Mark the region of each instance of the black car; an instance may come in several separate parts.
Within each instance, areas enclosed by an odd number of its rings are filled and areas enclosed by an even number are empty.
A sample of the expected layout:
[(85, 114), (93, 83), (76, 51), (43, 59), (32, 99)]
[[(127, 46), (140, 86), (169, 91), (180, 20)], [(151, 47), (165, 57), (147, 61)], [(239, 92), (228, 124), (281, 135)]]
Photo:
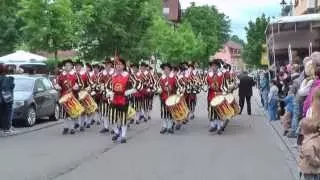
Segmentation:
[(45, 117), (49, 117), (51, 121), (52, 120), (58, 120), (59, 112), (58, 97), (58, 92), (54, 88), (52, 84), (49, 79), (43, 76), (39, 75), (13, 75), (15, 84), (14, 93), (14, 106), (13, 104), (14, 112), (13, 119), (15, 123), (21, 121), (27, 126), (32, 126), (36, 123), (37, 119)]

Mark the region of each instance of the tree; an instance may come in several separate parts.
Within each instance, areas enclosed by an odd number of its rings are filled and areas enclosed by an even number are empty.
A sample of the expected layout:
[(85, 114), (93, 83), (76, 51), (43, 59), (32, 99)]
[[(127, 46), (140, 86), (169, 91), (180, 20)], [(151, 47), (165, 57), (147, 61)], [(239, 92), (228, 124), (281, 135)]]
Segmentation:
[(259, 66), (261, 65), (261, 62), (260, 62), (263, 49), (263, 44), (267, 43), (266, 42), (265, 35), (265, 30), (271, 18), (267, 18), (264, 14), (260, 17), (256, 18), (255, 22), (249, 21), (248, 26), (245, 28), (247, 36), (247, 43), (244, 47), (242, 56), (246, 64), (249, 64)]
[(65, 49), (69, 49), (75, 46), (78, 42), (80, 40), (84, 25), (90, 21), (91, 10), (90, 6), (84, 6), (83, 11), (73, 11), (74, 9), (72, 2), (69, 0), (57, 0), (53, 1), (33, 0), (21, 0), (21, 9), (18, 14), (23, 20), (25, 24), (22, 29), (23, 30), (24, 40), (30, 47), (33, 50), (43, 50), (55, 53), (55, 59), (57, 59), (57, 54), (58, 50)]
[(0, 2), (0, 51), (0, 56), (11, 52), (15, 49), (17, 42), (18, 44), (21, 39), (20, 34), (20, 27), (22, 26), (22, 22), (20, 18), (16, 16), (16, 12), (17, 13), (19, 8), (18, 5), (18, 0), (3, 0), (1, 1)]
[(228, 17), (222, 13), (219, 13), (215, 6), (195, 6), (194, 4), (186, 10), (182, 19), (185, 22), (189, 22), (191, 25), (194, 32), (197, 37), (201, 37), (203, 42), (205, 43), (205, 49), (206, 49), (204, 58), (201, 60), (206, 63), (207, 63), (209, 56), (216, 53), (229, 38), (230, 26), (230, 21)]
[(237, 35), (232, 35), (230, 39), (230, 40), (235, 42), (239, 44), (243, 47), (245, 46), (245, 44), (244, 40), (240, 39)]
[(89, 59), (96, 58), (101, 59), (107, 56), (112, 56), (116, 50), (119, 51), (121, 56), (132, 59), (137, 57), (132, 56), (138, 52), (137, 47), (148, 28), (152, 23), (153, 13), (150, 9), (150, 3), (157, 2), (154, 0), (120, 0), (114, 1), (96, 0), (92, 3), (94, 7), (93, 21), (86, 26), (84, 35), (80, 50), (84, 52), (84, 58)]

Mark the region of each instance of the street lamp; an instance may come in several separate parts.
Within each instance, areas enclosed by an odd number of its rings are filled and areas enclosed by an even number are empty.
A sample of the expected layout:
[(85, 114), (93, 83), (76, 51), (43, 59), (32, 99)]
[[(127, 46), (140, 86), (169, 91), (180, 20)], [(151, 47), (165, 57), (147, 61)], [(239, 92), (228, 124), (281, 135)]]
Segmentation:
[(285, 8), (287, 4), (285, 0), (282, 0), (280, 4), (284, 10), (284, 8)]

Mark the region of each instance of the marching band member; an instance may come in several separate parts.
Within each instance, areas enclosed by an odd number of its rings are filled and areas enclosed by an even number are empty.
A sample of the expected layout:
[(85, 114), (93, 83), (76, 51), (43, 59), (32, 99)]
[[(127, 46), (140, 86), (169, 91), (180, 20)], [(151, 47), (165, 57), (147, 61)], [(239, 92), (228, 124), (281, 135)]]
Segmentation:
[(170, 113), (165, 103), (167, 99), (170, 95), (176, 94), (177, 87), (177, 83), (176, 78), (174, 75), (171, 71), (171, 65), (167, 63), (162, 63), (161, 68), (163, 72), (162, 76), (159, 78), (158, 83), (159, 91), (160, 95), (161, 111), (162, 127), (160, 132), (161, 134), (165, 134), (167, 132), (171, 134), (175, 133), (174, 132), (173, 127), (173, 121)]
[[(137, 82), (134, 77), (130, 75), (126, 70), (125, 72), (126, 66), (126, 62), (122, 59), (116, 56), (115, 63), (115, 72), (112, 77), (107, 84), (107, 96), (110, 102), (110, 108), (108, 114), (108, 118), (110, 123), (113, 127), (114, 134), (112, 138), (113, 141), (117, 141), (120, 137), (120, 143), (126, 143), (126, 136), (128, 123), (127, 122), (127, 117), (129, 102), (127, 97), (138, 91), (136, 90), (137, 86)], [(119, 125), (122, 128), (120, 133)]]
[(222, 121), (221, 119), (215, 111), (215, 108), (210, 105), (210, 103), (214, 97), (215, 98), (217, 95), (221, 95), (222, 93), (223, 76), (221, 72), (219, 72), (219, 68), (221, 63), (221, 61), (217, 59), (215, 59), (209, 63), (210, 67), (210, 69), (207, 74), (205, 81), (207, 83), (208, 87), (208, 105), (209, 115), (210, 127), (209, 132), (213, 132), (217, 131), (219, 135), (220, 134), (222, 133)]
[(150, 102), (151, 91), (150, 87), (151, 83), (151, 79), (150, 75), (148, 71), (148, 66), (146, 63), (142, 62), (140, 65), (140, 72), (141, 74), (137, 77), (141, 78), (143, 84), (143, 88), (141, 93), (142, 93), (143, 98), (142, 113), (141, 118), (143, 118), (145, 122), (149, 119), (151, 119), (150, 114), (150, 110), (149, 106)]
[[(186, 100), (189, 110), (190, 110), (189, 119), (192, 120), (194, 119), (194, 114), (197, 98), (197, 94), (200, 89), (197, 89), (195, 82), (196, 81), (196, 75), (197, 75), (194, 68), (194, 64), (191, 62), (189, 62), (188, 67), (184, 74), (184, 77), (188, 83), (190, 87), (190, 90), (186, 92)], [(198, 88), (200, 88), (199, 86)]]
[[(94, 64), (92, 65), (88, 63), (87, 62), (87, 67), (88, 79), (90, 87), (90, 94), (95, 101), (99, 106), (100, 102), (100, 98), (98, 93), (97, 92), (98, 78), (99, 70), (99, 66), (98, 64)], [(91, 123), (92, 126), (93, 124), (94, 126), (95, 122), (100, 123), (100, 119), (98, 109), (95, 113), (90, 115)]]
[[(75, 72), (73, 69), (73, 64), (72, 60), (68, 59), (63, 62), (64, 68), (64, 69), (61, 73), (57, 79), (57, 83), (54, 87), (58, 90), (60, 90), (60, 97), (61, 97), (71, 92), (76, 96), (77, 92), (79, 89), (78, 80)], [(68, 133), (70, 129), (70, 134), (75, 134), (75, 132), (74, 127), (77, 119), (71, 119), (65, 111), (66, 110), (63, 110), (64, 128), (62, 134), (64, 135)]]
[[(135, 120), (136, 124), (140, 124), (140, 122), (143, 117), (142, 104), (143, 106), (143, 96), (142, 91), (138, 91), (134, 93), (133, 92), (131, 99), (131, 104), (134, 109), (135, 109), (136, 113), (136, 115)], [(141, 82), (142, 80), (142, 73), (139, 71), (138, 64), (131, 64), (130, 67), (131, 74), (136, 78), (136, 80)]]
[[(79, 61), (78, 60), (75, 64), (76, 75), (78, 80), (79, 86), (79, 90), (85, 90), (87, 89), (89, 85), (88, 80), (88, 75), (86, 71), (87, 70), (83, 68), (83, 63)], [(89, 119), (87, 114), (83, 113), (79, 118), (78, 124), (76, 125), (76, 129), (79, 124), (80, 128), (80, 131), (84, 131), (84, 127), (89, 128), (90, 128), (90, 123), (88, 119)], [(78, 98), (78, 95), (77, 96)]]
[(101, 104), (100, 108), (101, 116), (103, 120), (102, 123), (103, 123), (103, 127), (100, 131), (100, 133), (105, 133), (109, 132), (109, 123), (108, 114), (110, 106), (110, 104), (109, 100), (106, 96), (106, 88), (107, 82), (108, 84), (111, 79), (113, 74), (114, 74), (113, 63), (110, 59), (106, 59), (105, 64), (105, 69), (100, 72), (99, 77), (98, 83), (99, 83), (102, 94), (101, 95)]

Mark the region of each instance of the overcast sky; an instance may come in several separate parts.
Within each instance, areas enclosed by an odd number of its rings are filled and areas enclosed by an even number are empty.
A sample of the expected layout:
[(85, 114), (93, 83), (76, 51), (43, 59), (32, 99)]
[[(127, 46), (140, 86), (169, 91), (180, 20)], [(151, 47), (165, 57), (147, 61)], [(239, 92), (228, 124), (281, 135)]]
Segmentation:
[[(197, 6), (198, 5), (214, 5), (222, 12), (229, 16), (231, 20), (231, 25), (232, 33), (237, 35), (241, 38), (245, 40), (246, 34), (244, 28), (247, 24), (249, 20), (254, 20), (258, 16), (259, 16), (263, 13), (271, 17), (273, 16), (277, 17), (280, 13), (280, 0), (180, 0), (181, 5), (183, 9), (187, 8), (191, 2), (195, 2)], [(289, 0), (286, 1), (289, 2)]]

